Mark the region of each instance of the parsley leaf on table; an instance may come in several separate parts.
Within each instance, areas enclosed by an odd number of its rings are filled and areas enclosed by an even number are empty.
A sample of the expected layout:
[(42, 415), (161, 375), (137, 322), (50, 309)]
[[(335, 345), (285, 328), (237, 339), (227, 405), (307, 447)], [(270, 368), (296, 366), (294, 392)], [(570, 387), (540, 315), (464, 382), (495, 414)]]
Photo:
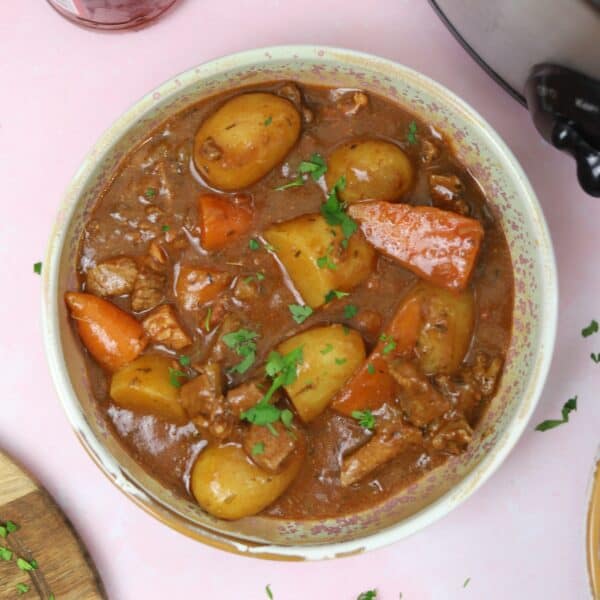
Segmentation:
[(33, 264), (33, 272), (39, 275), (41, 274), (42, 270), (42, 262), (37, 262)]
[(596, 320), (592, 320), (589, 325), (582, 329), (581, 333), (584, 338), (588, 337), (595, 333), (599, 332), (599, 325), (597, 321)]
[(577, 411), (577, 396), (572, 397), (564, 405), (561, 412), (563, 418), (552, 420), (546, 420), (537, 425), (535, 429), (543, 432), (554, 428), (563, 424), (568, 423), (569, 419), (569, 414), (573, 411)]
[(376, 600), (377, 596), (377, 594), (376, 590), (367, 590), (369, 591), (362, 592), (357, 598), (357, 600)]

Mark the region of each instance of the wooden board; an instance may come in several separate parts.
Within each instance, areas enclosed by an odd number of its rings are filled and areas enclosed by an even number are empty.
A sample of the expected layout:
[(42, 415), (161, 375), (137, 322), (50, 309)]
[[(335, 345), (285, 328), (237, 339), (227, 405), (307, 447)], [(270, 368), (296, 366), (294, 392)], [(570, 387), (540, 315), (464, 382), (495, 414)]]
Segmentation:
[[(12, 551), (14, 555), (11, 561), (0, 560), (0, 599), (20, 598), (26, 600), (39, 598), (48, 600), (53, 593), (55, 600), (93, 600), (106, 598), (101, 581), (88, 553), (67, 519), (48, 493), (32, 478), (0, 450), (0, 526), (11, 520), (19, 526), (18, 531), (9, 534), (6, 539), (0, 538), (0, 545)], [(38, 567), (35, 571), (25, 572), (19, 569), (16, 563), (16, 557), (37, 561)], [(30, 589), (21, 595), (17, 591), (17, 584), (26, 584)]]

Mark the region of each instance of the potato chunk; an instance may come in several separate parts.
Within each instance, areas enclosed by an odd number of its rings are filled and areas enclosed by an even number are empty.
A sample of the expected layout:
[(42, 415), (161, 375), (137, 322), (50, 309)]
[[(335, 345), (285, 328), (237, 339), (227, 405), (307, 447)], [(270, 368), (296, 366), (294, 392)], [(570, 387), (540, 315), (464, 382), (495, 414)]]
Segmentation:
[(245, 93), (229, 100), (203, 122), (196, 135), (194, 146), (194, 159), (195, 165), (201, 174), (212, 186), (228, 191), (244, 188), (256, 182), (282, 161), (299, 137), (301, 126), (301, 118), (299, 112), (291, 102), (274, 94), (264, 93)]
[(472, 291), (467, 289), (459, 293), (454, 293), (432, 285), (421, 283), (415, 288), (414, 294), (419, 298), (421, 307), (422, 325), (416, 344), (416, 350), (423, 372), (428, 375), (451, 373), (458, 369), (464, 358), (470, 345), (473, 331), (475, 307)]
[(367, 278), (373, 270), (375, 258), (375, 252), (358, 231), (349, 238), (348, 247), (344, 249), (342, 245), (343, 235), (340, 227), (328, 225), (326, 221), (321, 215), (312, 214), (302, 216), (270, 227), (264, 234), (265, 239), (273, 246), (287, 273), (307, 304), (313, 308), (320, 306), (325, 303), (325, 296), (332, 290), (349, 291)]
[(204, 510), (216, 517), (229, 520), (233, 520), (256, 514), (276, 500), (286, 489), (297, 475), (303, 459), (303, 452), (299, 451), (292, 457), (282, 471), (275, 474), (262, 470), (248, 458), (242, 448), (232, 445), (224, 446), (209, 446), (201, 452), (192, 470), (191, 477), (191, 486), (192, 492), (198, 503)]
[(116, 296), (130, 294), (133, 289), (134, 283), (138, 274), (138, 269), (136, 263), (132, 258), (121, 256), (102, 261), (87, 271), (86, 276), (86, 290), (98, 296)]
[(123, 367), (113, 374), (110, 387), (110, 395), (115, 404), (123, 408), (146, 414), (152, 414), (170, 421), (180, 422), (186, 420), (186, 415), (178, 399), (178, 389), (172, 385), (170, 378), (170, 370), (173, 364), (172, 360), (164, 356), (156, 355), (144, 355)]
[(310, 422), (325, 410), (334, 396), (365, 360), (365, 350), (362, 338), (358, 332), (345, 328), (338, 324), (317, 327), (293, 336), (279, 345), (278, 352), (285, 354), (299, 347), (303, 347), (303, 359), (297, 369), (297, 380), (285, 388), (303, 422)]
[(170, 305), (162, 305), (153, 311), (143, 320), (142, 324), (146, 333), (152, 342), (163, 345), (174, 350), (179, 350), (191, 344), (192, 341), (182, 327), (177, 318), (174, 308)]
[(231, 280), (231, 276), (227, 273), (211, 270), (186, 266), (181, 266), (177, 274), (175, 288), (178, 303), (182, 309), (190, 311), (199, 310), (205, 304), (215, 299), (219, 293), (226, 289)]
[(325, 176), (328, 188), (332, 189), (336, 182), (344, 175), (346, 182), (345, 190), (338, 190), (339, 197), (345, 202), (351, 203), (369, 199), (393, 201), (398, 200), (411, 188), (414, 177), (412, 165), (408, 157), (398, 146), (383, 140), (372, 139), (362, 141), (356, 140), (345, 143), (335, 149), (328, 160), (328, 170)]

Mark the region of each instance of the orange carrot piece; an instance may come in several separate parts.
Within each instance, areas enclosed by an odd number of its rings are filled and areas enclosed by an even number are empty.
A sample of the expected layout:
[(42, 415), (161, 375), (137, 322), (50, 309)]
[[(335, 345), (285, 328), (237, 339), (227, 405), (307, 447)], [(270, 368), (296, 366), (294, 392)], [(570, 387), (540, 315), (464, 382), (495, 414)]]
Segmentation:
[(221, 196), (214, 194), (203, 194), (198, 199), (198, 222), (201, 235), (202, 246), (207, 250), (216, 250), (222, 248), (238, 236), (247, 232), (252, 225), (253, 215), (250, 199), (246, 196), (240, 195), (232, 197)]
[(135, 359), (144, 349), (147, 345), (148, 341), (145, 336), (142, 325), (132, 316), (108, 301), (91, 294), (74, 292), (67, 292), (64, 297), (70, 312), (71, 316), (75, 321), (78, 333), (85, 347), (101, 366), (110, 371), (114, 371)]
[(416, 296), (411, 296), (403, 302), (388, 326), (384, 335), (360, 369), (354, 375), (333, 401), (332, 408), (343, 414), (350, 416), (353, 411), (357, 410), (376, 409), (385, 403), (393, 401), (396, 390), (396, 383), (388, 368), (388, 359), (409, 354), (414, 349), (422, 324), (420, 299)]
[(456, 213), (425, 206), (414, 206), (377, 201), (351, 204), (347, 213), (359, 222), (363, 233), (368, 241), (378, 250), (400, 262), (404, 267), (437, 286), (456, 291), (463, 290), (467, 285), (477, 257), (484, 233), (482, 225), (477, 220), (465, 217)]

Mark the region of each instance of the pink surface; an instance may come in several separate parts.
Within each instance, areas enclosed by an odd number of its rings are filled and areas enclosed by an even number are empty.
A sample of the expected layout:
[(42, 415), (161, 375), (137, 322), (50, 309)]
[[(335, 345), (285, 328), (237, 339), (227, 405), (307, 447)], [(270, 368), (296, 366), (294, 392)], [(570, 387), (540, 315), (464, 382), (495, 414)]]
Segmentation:
[[(276, 600), (325, 599), (353, 600), (364, 589), (377, 587), (380, 598), (418, 600), (466, 598), (481, 599), (577, 599), (587, 597), (584, 520), (588, 481), (598, 443), (600, 365), (591, 362), (589, 352), (600, 352), (600, 335), (583, 340), (579, 330), (593, 318), (600, 320), (600, 280), (597, 260), (600, 202), (583, 194), (576, 184), (572, 161), (545, 144), (536, 134), (527, 113), (480, 70), (443, 27), (424, 0), (381, 0), (377, 2), (248, 0), (186, 0), (154, 26), (144, 31), (112, 35), (80, 30), (54, 13), (43, 1), (4, 2), (0, 27), (0, 176), (3, 212), (0, 222), (0, 281), (5, 292), (0, 313), (0, 366), (4, 386), (0, 423), (0, 445), (38, 475), (68, 514), (89, 547), (112, 599), (126, 600), (180, 598), (265, 599), (264, 585), (270, 583)], [(496, 128), (525, 168), (544, 208), (555, 244), (560, 277), (561, 303), (557, 349), (546, 390), (528, 430), (500, 470), (474, 496), (446, 518), (409, 539), (371, 554), (325, 563), (295, 564), (265, 562), (229, 555), (204, 546), (170, 530), (134, 506), (93, 465), (71, 431), (52, 386), (42, 348), (40, 317), (40, 279), (32, 273), (32, 263), (41, 259), (63, 191), (83, 157), (102, 131), (140, 96), (174, 74), (213, 57), (253, 47), (288, 43), (313, 43), (354, 48), (396, 60), (437, 79), (474, 106)], [(534, 425), (542, 419), (557, 417), (564, 402), (577, 393), (580, 406), (568, 425), (545, 433), (534, 432)]]

